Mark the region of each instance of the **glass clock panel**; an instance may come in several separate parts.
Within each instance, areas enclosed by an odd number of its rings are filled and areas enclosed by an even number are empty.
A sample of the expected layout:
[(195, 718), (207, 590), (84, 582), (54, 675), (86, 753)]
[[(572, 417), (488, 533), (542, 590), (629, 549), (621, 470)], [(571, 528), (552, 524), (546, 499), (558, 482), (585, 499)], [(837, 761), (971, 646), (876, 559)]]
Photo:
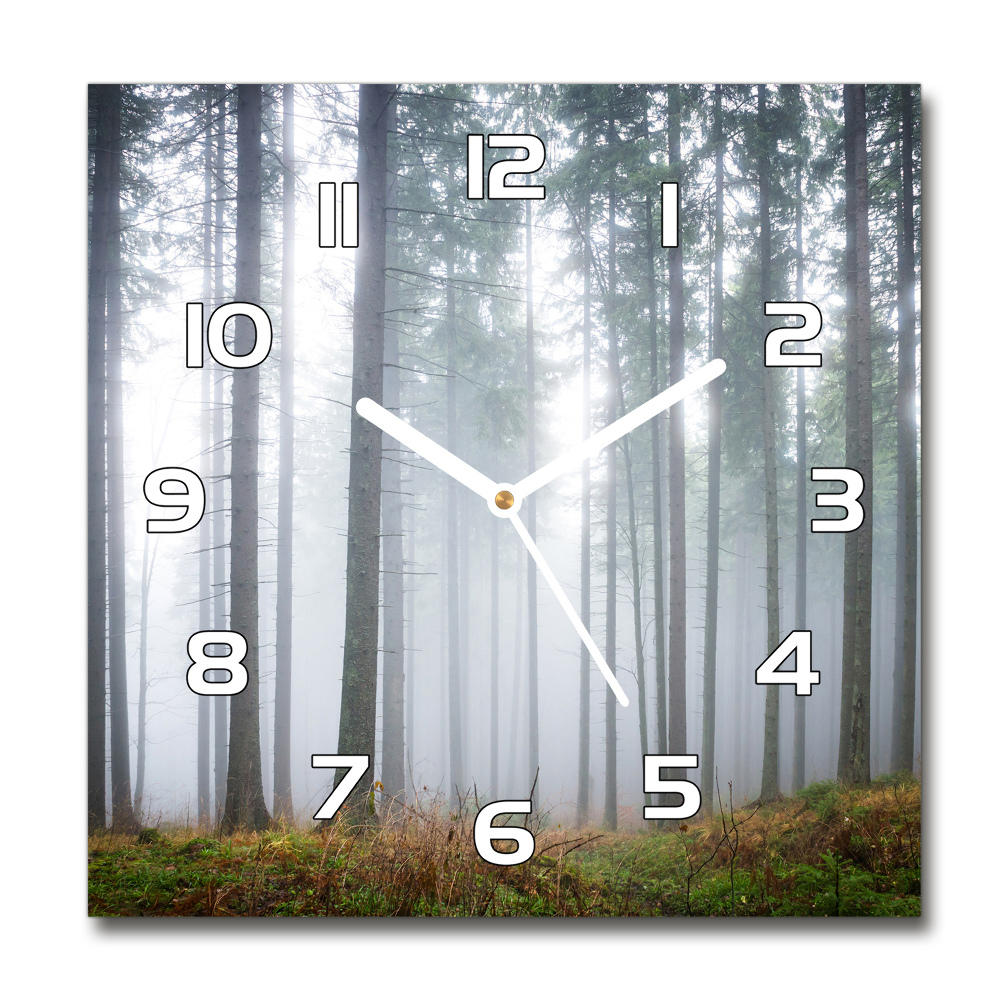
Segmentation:
[(88, 515), (88, 820), (91, 915), (202, 916), (916, 916), (921, 913), (920, 478), (921, 100), (915, 84), (118, 85), (89, 88)]

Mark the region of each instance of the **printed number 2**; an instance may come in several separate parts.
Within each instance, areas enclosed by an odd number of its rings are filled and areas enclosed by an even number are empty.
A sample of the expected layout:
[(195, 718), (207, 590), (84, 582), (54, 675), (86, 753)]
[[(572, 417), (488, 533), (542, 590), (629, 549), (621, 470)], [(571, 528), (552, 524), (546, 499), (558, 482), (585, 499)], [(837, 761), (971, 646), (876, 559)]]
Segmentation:
[(796, 341), (803, 342), (811, 340), (818, 336), (822, 328), (822, 319), (821, 312), (815, 304), (806, 302), (766, 302), (764, 308), (765, 315), (801, 316), (805, 324), (801, 327), (780, 327), (770, 330), (765, 339), (765, 367), (822, 367), (822, 354), (818, 352), (812, 353), (783, 353), (781, 349), (783, 343)]
[[(529, 174), (538, 171), (545, 163), (546, 153), (544, 144), (540, 138), (531, 134), (508, 135), (490, 135), (485, 142), (491, 148), (517, 148), (526, 150), (528, 158), (499, 160), (492, 164), (488, 173), (488, 200), (531, 199), (545, 199), (547, 190), (544, 185), (507, 185), (506, 176), (513, 174)], [(467, 196), (469, 200), (480, 200), (484, 198), (483, 172), (484, 168), (484, 136), (480, 134), (469, 134), (467, 138)]]

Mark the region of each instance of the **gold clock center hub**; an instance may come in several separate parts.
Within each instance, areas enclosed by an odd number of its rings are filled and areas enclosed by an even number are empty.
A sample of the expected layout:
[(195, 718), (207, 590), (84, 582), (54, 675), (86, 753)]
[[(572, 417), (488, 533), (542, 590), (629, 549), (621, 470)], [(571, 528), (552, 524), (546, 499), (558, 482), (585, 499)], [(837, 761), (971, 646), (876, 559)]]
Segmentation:
[(515, 499), (512, 493), (506, 490), (502, 490), (495, 496), (495, 502), (497, 507), (503, 510), (508, 510), (514, 505)]

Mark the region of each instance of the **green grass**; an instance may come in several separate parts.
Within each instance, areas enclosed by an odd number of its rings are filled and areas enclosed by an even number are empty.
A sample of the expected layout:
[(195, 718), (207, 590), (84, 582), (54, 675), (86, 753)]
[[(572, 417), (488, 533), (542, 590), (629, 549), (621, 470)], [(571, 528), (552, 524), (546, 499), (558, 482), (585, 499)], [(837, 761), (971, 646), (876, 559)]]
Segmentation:
[(821, 782), (771, 806), (745, 809), (671, 829), (654, 827), (630, 832), (536, 829), (536, 851), (529, 863), (505, 869), (481, 861), (472, 845), (472, 815), (411, 811), (401, 825), (352, 833), (341, 826), (321, 830), (281, 828), (220, 838), (189, 830), (147, 830), (134, 837), (111, 833), (92, 836), (89, 847), (89, 914), (97, 916), (919, 916), (920, 912), (920, 783), (910, 776), (879, 780), (862, 789)]

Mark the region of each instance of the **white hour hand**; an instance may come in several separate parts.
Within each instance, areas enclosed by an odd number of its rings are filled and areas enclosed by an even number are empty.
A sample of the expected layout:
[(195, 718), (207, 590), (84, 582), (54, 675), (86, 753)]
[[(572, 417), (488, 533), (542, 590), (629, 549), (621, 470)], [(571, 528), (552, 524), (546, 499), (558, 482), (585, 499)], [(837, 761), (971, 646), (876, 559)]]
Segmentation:
[(493, 481), (366, 396), (357, 402), (356, 407), (358, 413), (405, 446), (488, 501), (493, 501), (499, 488)]

